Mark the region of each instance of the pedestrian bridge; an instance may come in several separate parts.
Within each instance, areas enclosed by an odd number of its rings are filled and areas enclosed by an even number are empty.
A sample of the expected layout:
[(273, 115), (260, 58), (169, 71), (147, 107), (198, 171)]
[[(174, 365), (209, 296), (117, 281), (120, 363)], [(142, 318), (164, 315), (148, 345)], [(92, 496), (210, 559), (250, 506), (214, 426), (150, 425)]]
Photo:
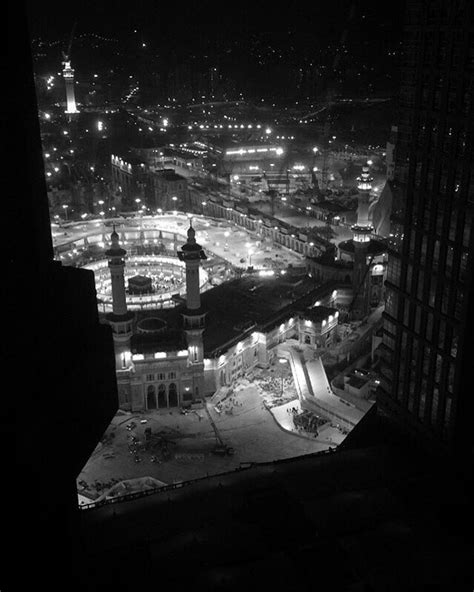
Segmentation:
[(327, 418), (349, 430), (353, 428), (362, 418), (365, 414), (363, 410), (359, 409), (353, 404), (346, 401), (333, 392), (330, 385), (322, 362), (320, 357), (308, 360), (299, 346), (286, 343), (278, 346), (277, 355), (288, 360), (291, 368), (297, 392), (302, 408)]

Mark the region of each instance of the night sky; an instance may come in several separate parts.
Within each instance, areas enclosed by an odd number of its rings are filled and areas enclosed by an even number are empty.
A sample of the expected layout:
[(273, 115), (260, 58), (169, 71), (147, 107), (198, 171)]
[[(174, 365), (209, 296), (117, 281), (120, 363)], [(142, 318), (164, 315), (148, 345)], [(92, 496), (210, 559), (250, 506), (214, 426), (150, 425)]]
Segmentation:
[(39, 3), (28, 2), (31, 38), (36, 41), (41, 40), (42, 49), (33, 43), (34, 50), (41, 59), (35, 67), (38, 74), (53, 71), (61, 58), (61, 50), (67, 47), (74, 24), (73, 62), (79, 80), (87, 78), (90, 68), (114, 69), (117, 84), (120, 68), (129, 73), (146, 72), (141, 81), (142, 90), (157, 72), (164, 80), (171, 75), (183, 78), (183, 67), (196, 72), (201, 68), (218, 67), (220, 80), (254, 98), (285, 95), (286, 90), (295, 86), (295, 77), (301, 75), (305, 81), (299, 92), (301, 96), (314, 97), (314, 87), (324, 94), (326, 86), (338, 85), (338, 91), (348, 96), (357, 96), (365, 93), (392, 96), (398, 84), (396, 76), (398, 55), (391, 52), (400, 48), (401, 30), (404, 14), (404, 3), (389, 6), (372, 0), (367, 2), (344, 0), (303, 2), (283, 4), (275, 2), (186, 2), (176, 3), (141, 0), (134, 2), (106, 2), (86, 0), (73, 7), (54, 1)]
[(142, 0), (131, 2), (109, 2), (85, 0), (75, 5), (53, 1), (38, 3), (29, 0), (28, 5), (31, 35), (52, 39), (68, 36), (74, 22), (77, 21), (77, 32), (92, 32), (119, 37), (129, 35), (136, 27), (158, 45), (171, 40), (177, 44), (184, 35), (198, 40), (202, 36), (215, 39), (232, 37), (241, 41), (255, 33), (269, 33), (278, 38), (291, 32), (320, 39), (338, 39), (346, 29), (349, 41), (351, 35), (360, 38), (376, 39), (381, 36), (396, 34), (403, 14), (403, 3), (388, 6), (383, 2), (339, 0), (290, 3), (268, 2), (182, 2), (176, 3)]

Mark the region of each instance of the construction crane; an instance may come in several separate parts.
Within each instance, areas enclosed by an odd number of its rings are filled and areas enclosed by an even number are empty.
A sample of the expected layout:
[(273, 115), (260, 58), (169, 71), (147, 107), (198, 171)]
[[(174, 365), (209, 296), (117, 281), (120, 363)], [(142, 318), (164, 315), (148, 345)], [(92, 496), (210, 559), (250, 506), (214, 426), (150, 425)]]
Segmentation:
[(71, 58), (71, 49), (74, 36), (75, 29), (76, 27), (77, 21), (75, 21), (72, 28), (68, 46), (66, 51), (62, 51), (63, 58), (64, 62), (70, 62)]
[(214, 431), (215, 436), (216, 440), (216, 445), (213, 452), (216, 454), (225, 455), (225, 454), (230, 455), (234, 455), (234, 449), (226, 444), (222, 438), (214, 421), (210, 413), (206, 403), (205, 402), (204, 407), (206, 412), (209, 420)]
[(323, 159), (322, 162), (321, 180), (322, 190), (326, 191), (328, 183), (328, 162), (329, 142), (330, 124), (328, 115), (324, 124), (323, 133), (322, 144), (322, 148), (321, 150)]
[[(329, 86), (327, 90), (326, 103), (327, 102), (325, 123), (323, 128), (322, 147), (321, 151), (323, 159), (321, 175), (322, 187), (323, 192), (327, 190), (328, 182), (328, 162), (330, 126), (330, 109), (335, 90), (333, 87)], [(349, 10), (346, 25), (341, 35), (340, 41), (336, 50), (332, 66), (332, 71), (335, 76), (341, 57), (341, 49), (344, 48), (347, 36), (348, 27), (355, 14), (355, 3), (353, 2)]]
[(269, 179), (267, 177), (265, 171), (263, 174), (263, 178), (267, 188), (264, 192), (266, 195), (270, 197), (271, 211), (271, 216), (274, 217), (275, 213), (275, 202), (276, 198), (278, 195), (278, 191), (273, 188), (270, 187)]

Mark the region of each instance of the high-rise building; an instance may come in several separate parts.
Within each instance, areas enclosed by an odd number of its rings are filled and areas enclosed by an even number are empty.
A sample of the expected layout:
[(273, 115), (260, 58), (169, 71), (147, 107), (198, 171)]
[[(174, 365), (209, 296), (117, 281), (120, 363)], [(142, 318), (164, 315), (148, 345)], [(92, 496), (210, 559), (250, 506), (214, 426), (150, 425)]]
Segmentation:
[(386, 145), (386, 178), (390, 181), (394, 179), (395, 163), (396, 146), (398, 130), (397, 126), (392, 126), (390, 135)]
[(468, 423), (472, 414), (472, 391), (467, 383), (469, 356), (469, 324), (472, 320), (472, 267), (474, 187), (472, 177), (473, 151), (473, 70), (474, 64), (472, 4), (466, 0), (447, 3), (412, 0), (408, 5), (405, 47), (400, 94), (400, 111), (394, 176), (399, 188), (399, 194), (392, 207), (392, 222), (384, 320), (382, 381), (378, 400), (380, 409), (390, 415), (431, 448), (458, 451), (472, 447), (472, 431)]
[[(77, 498), (77, 477), (116, 413), (118, 406), (112, 331), (99, 322), (93, 272), (66, 266), (55, 260), (49, 216), (33, 71), (25, 18), (20, 4), (12, 7), (11, 35), (8, 43), (15, 57), (9, 77), (19, 76), (13, 86), (23, 89), (9, 106), (9, 116), (18, 126), (11, 140), (14, 153), (21, 156), (11, 159), (9, 167), (16, 178), (22, 178), (22, 200), (9, 199), (8, 220), (21, 220), (27, 239), (12, 244), (6, 257), (10, 289), (6, 290), (7, 327), (13, 328), (6, 351), (8, 371), (21, 382), (21, 399), (12, 394), (5, 402), (5, 425), (12, 419), (8, 433), (16, 442), (15, 460), (18, 490), (15, 496), (17, 539), (30, 559), (30, 569), (12, 574), (10, 588), (30, 589), (30, 573), (48, 573), (52, 589), (60, 588), (58, 570), (52, 567), (51, 558), (68, 574), (77, 574), (80, 546), (76, 535), (80, 522)], [(35, 482), (35, 503), (33, 509), (29, 484)], [(4, 561), (6, 572), (13, 563), (13, 557)], [(25, 352), (31, 353), (31, 359), (25, 364)], [(36, 294), (28, 305), (28, 292)], [(18, 546), (12, 545), (12, 555), (17, 553)], [(33, 414), (27, 419), (25, 409)]]

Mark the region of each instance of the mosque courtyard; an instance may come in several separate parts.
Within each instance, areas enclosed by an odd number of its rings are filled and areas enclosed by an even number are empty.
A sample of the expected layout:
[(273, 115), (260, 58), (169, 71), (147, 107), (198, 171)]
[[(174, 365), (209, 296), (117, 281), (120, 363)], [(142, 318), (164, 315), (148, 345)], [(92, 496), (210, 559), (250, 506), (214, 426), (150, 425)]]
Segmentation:
[(192, 216), (182, 213), (167, 213), (159, 215), (131, 218), (117, 218), (113, 220), (95, 220), (73, 223), (60, 227), (56, 224), (51, 225), (54, 248), (58, 250), (57, 258), (65, 264), (83, 264), (80, 255), (86, 245), (96, 247), (104, 258), (103, 252), (106, 248), (112, 228), (112, 223), (116, 224), (123, 248), (130, 250), (133, 245), (150, 246), (163, 244), (171, 251), (175, 251), (186, 239), (186, 233), (190, 218), (196, 231), (196, 239), (209, 252), (237, 268), (245, 269), (250, 265), (256, 269), (275, 268), (285, 268), (289, 265), (300, 265), (303, 258), (300, 254), (278, 244), (265, 240), (256, 233), (238, 226), (227, 220), (219, 220), (199, 215)]
[[(178, 408), (154, 410), (138, 413), (118, 412), (98, 446), (78, 477), (78, 492), (81, 505), (105, 498), (109, 490), (119, 483), (150, 477), (163, 485), (214, 475), (239, 468), (241, 464), (285, 459), (325, 450), (340, 443), (345, 436), (337, 429), (329, 424), (316, 438), (314, 434), (302, 432), (292, 425), (290, 411), (285, 408), (300, 407), (295, 393), (288, 382), (284, 382), (285, 392), (282, 398), (279, 386), (275, 389), (273, 407), (270, 393), (261, 388), (263, 383), (275, 380), (269, 369), (260, 374), (258, 379), (250, 383), (245, 377), (235, 382), (231, 396), (221, 405), (214, 405), (210, 399), (206, 403), (207, 408), (195, 409), (184, 414)], [(216, 454), (219, 444), (213, 424), (223, 445), (232, 448), (233, 454)], [(146, 430), (150, 431), (148, 450), (146, 442)], [(280, 376), (275, 379), (280, 384)]]

